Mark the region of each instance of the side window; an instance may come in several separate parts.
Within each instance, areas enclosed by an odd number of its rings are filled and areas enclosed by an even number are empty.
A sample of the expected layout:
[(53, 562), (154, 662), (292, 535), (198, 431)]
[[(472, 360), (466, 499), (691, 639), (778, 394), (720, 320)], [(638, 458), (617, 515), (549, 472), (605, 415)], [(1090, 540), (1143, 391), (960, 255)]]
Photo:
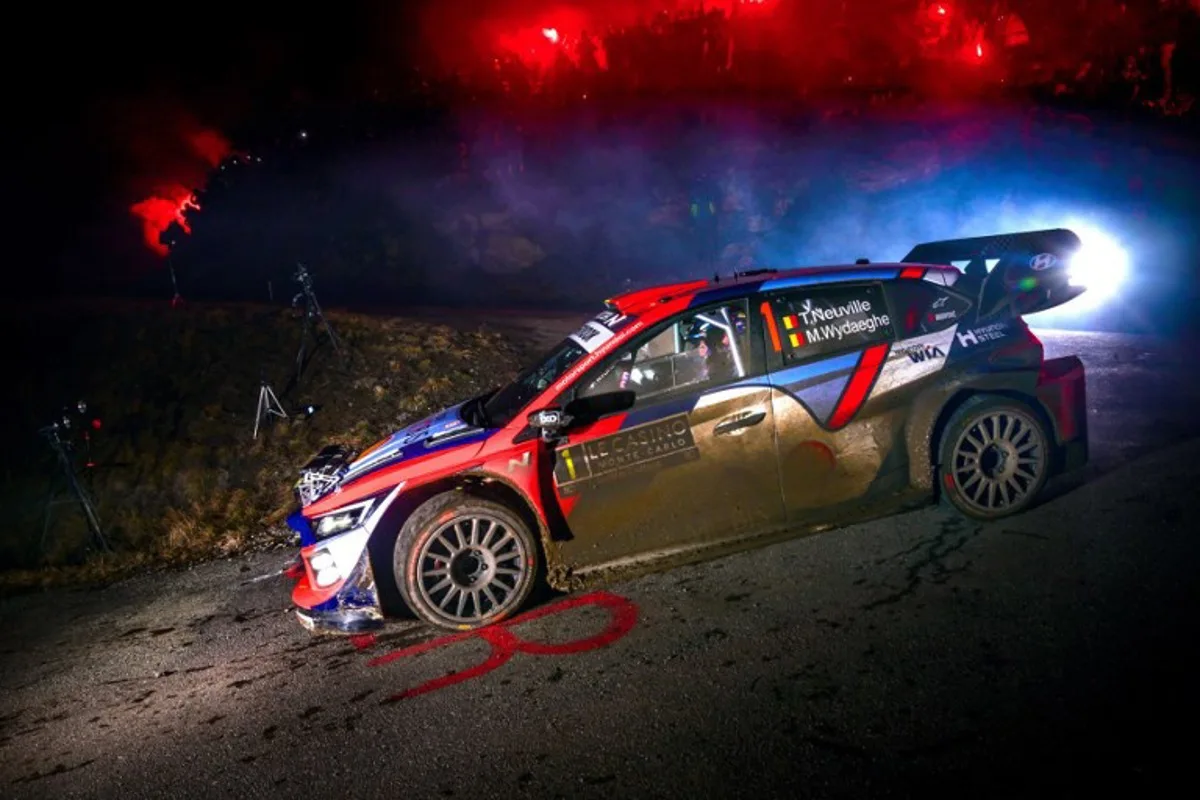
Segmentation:
[(911, 281), (905, 280), (892, 283), (887, 290), (892, 301), (891, 306), (896, 317), (896, 330), (901, 340), (946, 329), (954, 325), (967, 314), (972, 304), (968, 299), (924, 281)]
[(747, 300), (738, 300), (696, 311), (690, 311), (673, 319), (669, 324), (638, 340), (599, 367), (598, 371), (582, 379), (575, 396), (582, 397), (622, 390), (637, 392), (638, 401), (684, 389), (698, 390), (734, 381), (749, 374), (751, 356), (748, 327)]
[(862, 347), (889, 339), (891, 320), (879, 286), (872, 284), (853, 286), (829, 286), (783, 293), (770, 298), (763, 310), (772, 312), (766, 323), (770, 347), (781, 353), (785, 366), (814, 357)]

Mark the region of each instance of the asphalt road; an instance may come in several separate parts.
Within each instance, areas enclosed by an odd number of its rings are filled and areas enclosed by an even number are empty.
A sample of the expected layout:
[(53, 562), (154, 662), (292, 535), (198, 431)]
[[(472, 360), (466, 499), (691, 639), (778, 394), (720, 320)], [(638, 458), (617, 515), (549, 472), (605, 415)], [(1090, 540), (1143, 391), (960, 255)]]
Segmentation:
[(309, 636), (289, 615), (287, 581), (262, 577), (283, 565), (280, 552), (213, 564), (182, 573), (146, 576), (100, 591), (58, 591), (6, 601), (0, 675), (0, 797), (629, 797), (898, 796), (1019, 797), (1165, 790), (1191, 775), (1196, 732), (1199, 532), (1200, 382), (1182, 345), (1117, 336), (1043, 333), (1050, 354), (1079, 352), (1089, 367), (1093, 462), (1082, 474), (1053, 486), (1050, 500), (1020, 517), (989, 525), (970, 524), (939, 509), (928, 509), (639, 579), (543, 608), (544, 617), (451, 643), (411, 624), (397, 624), (372, 640)]

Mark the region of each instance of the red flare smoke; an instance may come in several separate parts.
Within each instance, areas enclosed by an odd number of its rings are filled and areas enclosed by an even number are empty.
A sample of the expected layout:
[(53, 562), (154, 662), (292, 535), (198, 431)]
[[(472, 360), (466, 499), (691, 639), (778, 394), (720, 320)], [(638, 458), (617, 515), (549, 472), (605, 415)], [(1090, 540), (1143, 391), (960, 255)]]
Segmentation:
[(161, 235), (173, 223), (178, 223), (186, 233), (191, 234), (191, 229), (186, 217), (187, 211), (199, 208), (195, 194), (196, 189), (203, 188), (203, 184), (194, 188), (188, 188), (182, 181), (182, 175), (198, 175), (201, 167), (204, 171), (217, 167), (232, 152), (230, 144), (219, 132), (208, 129), (199, 129), (182, 133), (183, 138), (190, 156), (189, 163), (180, 165), (175, 177), (164, 181), (147, 197), (132, 205), (129, 210), (142, 221), (144, 243), (159, 256), (166, 256), (169, 250), (160, 240)]
[(179, 184), (172, 184), (150, 197), (146, 198), (131, 206), (131, 212), (142, 219), (145, 244), (160, 256), (166, 256), (169, 250), (160, 240), (161, 234), (174, 222), (178, 222), (185, 232), (190, 234), (191, 230), (186, 218), (186, 210), (199, 207), (192, 191)]

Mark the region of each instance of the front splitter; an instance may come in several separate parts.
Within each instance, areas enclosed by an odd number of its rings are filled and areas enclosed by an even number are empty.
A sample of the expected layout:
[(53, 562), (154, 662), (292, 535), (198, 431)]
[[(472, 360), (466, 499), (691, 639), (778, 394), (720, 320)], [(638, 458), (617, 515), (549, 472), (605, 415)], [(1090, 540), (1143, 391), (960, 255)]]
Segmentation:
[(315, 633), (354, 634), (380, 629), (384, 626), (384, 620), (378, 611), (366, 609), (352, 609), (329, 612), (314, 612), (296, 607), (295, 614), (302, 626)]

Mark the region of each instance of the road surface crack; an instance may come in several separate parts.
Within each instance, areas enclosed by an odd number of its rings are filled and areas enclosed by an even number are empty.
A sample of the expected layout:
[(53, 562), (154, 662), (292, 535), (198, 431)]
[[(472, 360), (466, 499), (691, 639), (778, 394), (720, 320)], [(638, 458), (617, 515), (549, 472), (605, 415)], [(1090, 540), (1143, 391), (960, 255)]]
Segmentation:
[(966, 570), (970, 565), (969, 561), (958, 567), (947, 566), (946, 559), (953, 554), (960, 552), (967, 543), (982, 532), (983, 526), (968, 527), (966, 519), (950, 518), (942, 522), (938, 533), (901, 552), (877, 561), (877, 565), (919, 554), (918, 558), (906, 567), (903, 586), (883, 597), (865, 604), (861, 608), (865, 610), (873, 610), (880, 607), (897, 603), (910, 596), (925, 582), (937, 584), (945, 583), (951, 577)]

